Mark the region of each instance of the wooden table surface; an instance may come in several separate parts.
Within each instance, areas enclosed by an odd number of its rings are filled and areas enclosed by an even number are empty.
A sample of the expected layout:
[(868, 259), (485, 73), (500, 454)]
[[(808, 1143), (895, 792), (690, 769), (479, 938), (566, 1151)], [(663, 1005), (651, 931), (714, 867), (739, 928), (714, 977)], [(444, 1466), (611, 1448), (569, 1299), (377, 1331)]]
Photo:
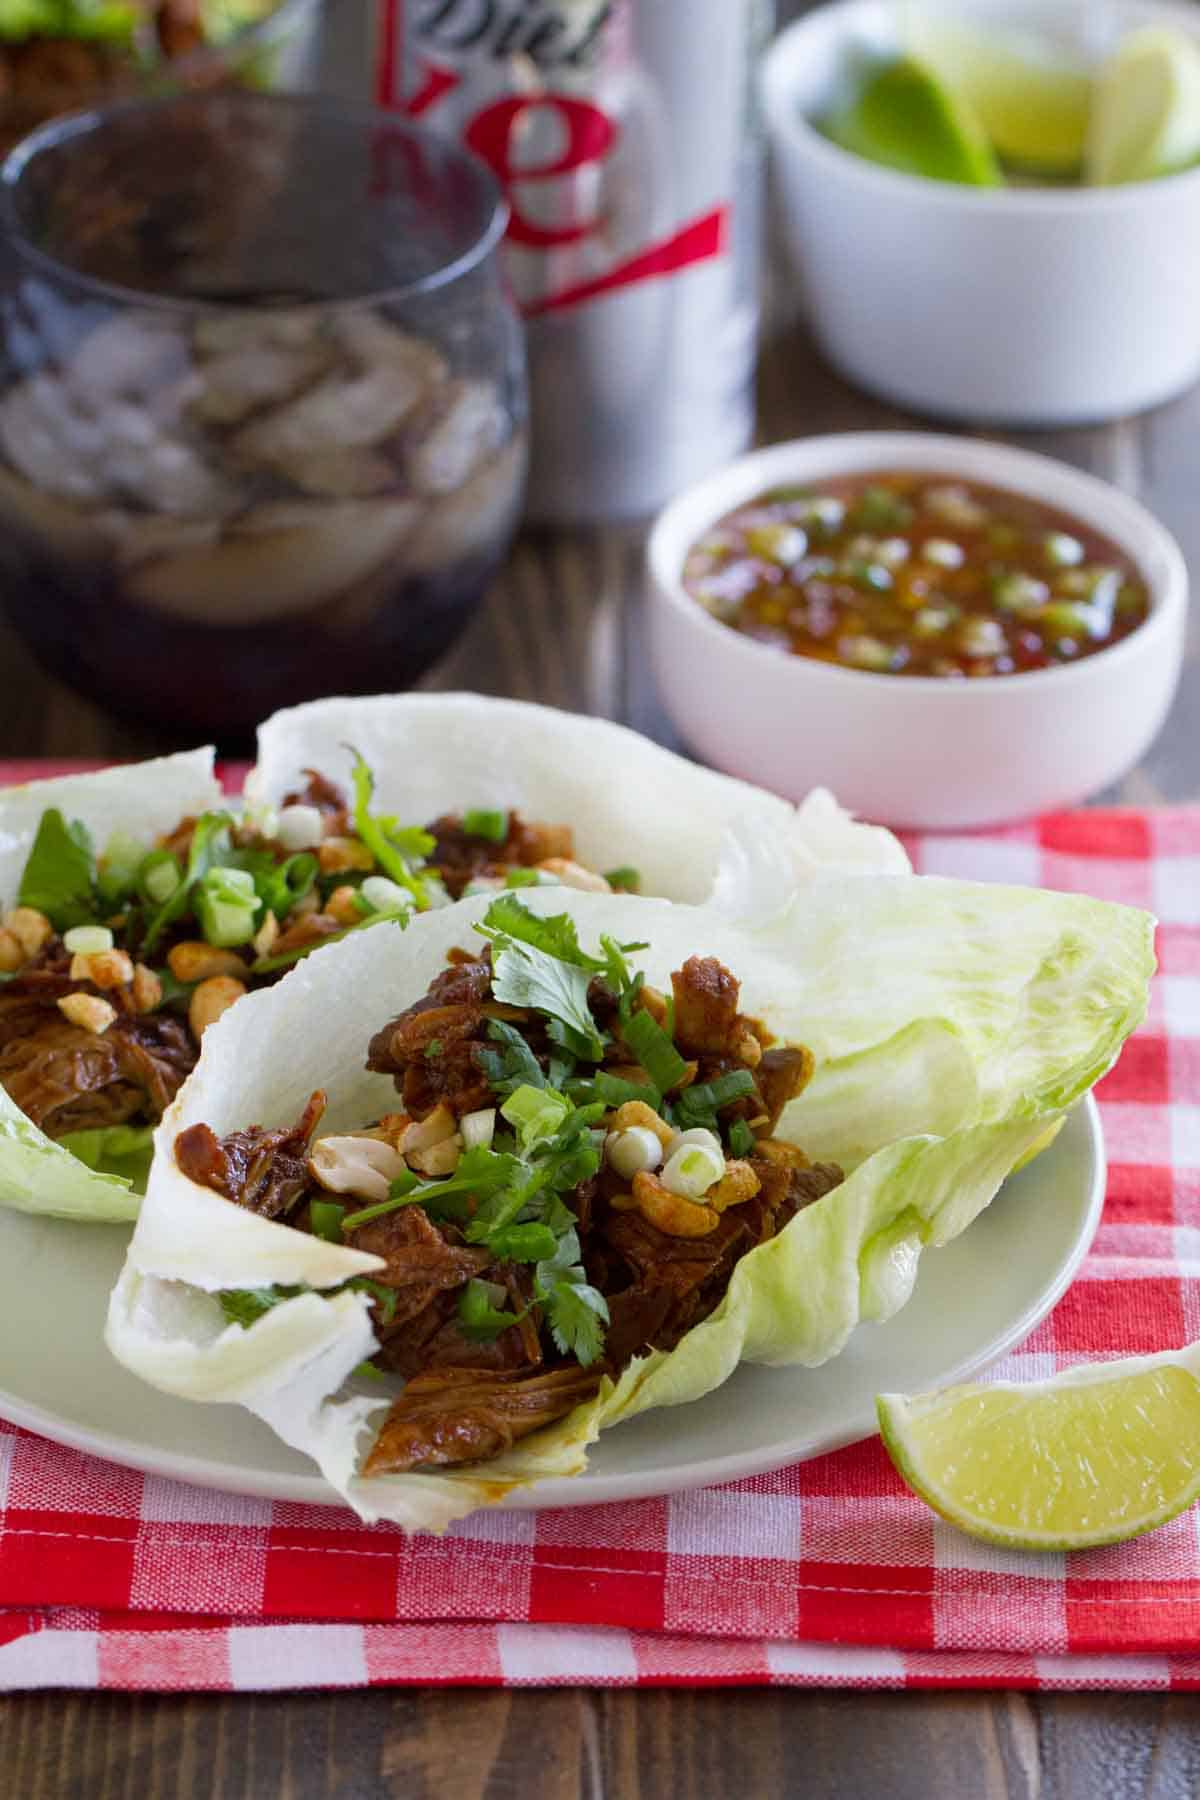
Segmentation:
[[(429, 1795), (431, 1800), (585, 1800), (801, 1794), (839, 1800), (1183, 1800), (1200, 1794), (1200, 1703), (1187, 1696), (809, 1693), (794, 1691), (378, 1691), (278, 1696), (14, 1695), (0, 1701), (0, 1792), (24, 1800), (166, 1800), (201, 1795), (240, 1800)], [(544, 534), (523, 540), (466, 639), (427, 685), (473, 687), (610, 715), (672, 743), (649, 674), (640, 625), (640, 529), (625, 527), (594, 534)], [(1083, 465), (1143, 497), (1179, 536), (1200, 578), (1200, 508), (1197, 504), (1199, 391), (1143, 419), (1095, 431), (1026, 435), (1012, 439)], [(0, 755), (132, 756), (167, 747), (163, 740), (125, 726), (43, 676), (5, 627), (0, 627)], [(763, 438), (916, 423), (853, 394), (822, 367), (798, 326), (777, 331), (763, 357), (761, 420)], [(1194, 627), (1181, 695), (1158, 743), (1116, 796), (1134, 804), (1200, 799), (1200, 637)]]

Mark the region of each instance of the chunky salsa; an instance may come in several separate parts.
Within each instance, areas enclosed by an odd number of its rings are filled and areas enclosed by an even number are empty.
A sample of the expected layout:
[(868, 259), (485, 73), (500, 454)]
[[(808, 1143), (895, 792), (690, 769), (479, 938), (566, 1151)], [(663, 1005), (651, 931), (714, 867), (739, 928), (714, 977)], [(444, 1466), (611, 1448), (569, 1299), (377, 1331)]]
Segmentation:
[(751, 638), (794, 654), (870, 672), (961, 678), (1022, 673), (1072, 662), (1107, 648), (1136, 629), (1149, 615), (1149, 589), (1136, 567), (1116, 544), (1077, 520), (1027, 497), (929, 472), (885, 472), (831, 479), (816, 486), (779, 486), (721, 519), (691, 548), (683, 571), (686, 591), (717, 619)]

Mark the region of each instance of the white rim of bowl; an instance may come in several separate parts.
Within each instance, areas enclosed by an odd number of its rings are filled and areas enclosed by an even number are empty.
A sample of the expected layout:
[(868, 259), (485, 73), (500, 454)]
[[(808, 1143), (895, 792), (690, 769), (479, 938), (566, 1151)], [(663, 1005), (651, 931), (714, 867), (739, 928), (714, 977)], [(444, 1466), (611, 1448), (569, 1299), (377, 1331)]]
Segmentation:
[[(1189, 587), (1186, 559), (1173, 536), (1144, 506), (1108, 483), (1056, 459), (995, 442), (934, 433), (872, 432), (831, 434), (788, 441), (748, 453), (675, 497), (656, 518), (645, 555), (656, 599), (668, 605), (684, 627), (698, 632), (727, 655), (742, 655), (755, 665), (796, 668), (798, 680), (882, 684), (888, 689), (968, 697), (975, 692), (1011, 691), (1035, 682), (1043, 689), (1073, 686), (1147, 652), (1182, 625)], [(965, 679), (852, 669), (793, 654), (759, 642), (713, 618), (682, 584), (685, 557), (700, 536), (728, 512), (788, 478), (818, 486), (822, 479), (921, 469), (998, 487), (1072, 515), (1074, 502), (1068, 497), (1046, 499), (1048, 477), (1080, 495), (1086, 524), (1088, 503), (1114, 515), (1097, 525), (1137, 566), (1150, 592), (1150, 616), (1127, 637), (1076, 662), (1043, 669)]]
[[(1171, 174), (1112, 186), (983, 187), (934, 179), (887, 167), (843, 149), (818, 131), (791, 91), (791, 65), (802, 39), (819, 34), (833, 15), (842, 15), (848, 29), (855, 16), (878, 4), (878, 0), (829, 0), (779, 33), (764, 57), (761, 80), (764, 108), (771, 132), (831, 171), (883, 188), (884, 193), (918, 195), (929, 204), (951, 208), (975, 206), (1038, 214), (1114, 210), (1179, 193), (1184, 188), (1200, 189), (1200, 165)], [(1185, 5), (1173, 0), (1152, 0), (1155, 16), (1174, 18), (1200, 45), (1200, 19), (1190, 1)]]

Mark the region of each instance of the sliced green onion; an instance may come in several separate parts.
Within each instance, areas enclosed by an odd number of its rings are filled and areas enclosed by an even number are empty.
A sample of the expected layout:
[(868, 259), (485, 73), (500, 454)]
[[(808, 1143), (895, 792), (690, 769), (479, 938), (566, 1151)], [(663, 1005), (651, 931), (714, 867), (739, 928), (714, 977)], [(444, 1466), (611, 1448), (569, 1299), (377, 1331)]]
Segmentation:
[(408, 908), (412, 905), (411, 893), (387, 877), (374, 875), (363, 881), (358, 894), (366, 904), (367, 911), (394, 911), (401, 907)]
[(651, 1083), (636, 1083), (600, 1070), (592, 1083), (595, 1099), (603, 1102), (607, 1107), (614, 1108), (630, 1101), (640, 1101), (657, 1111), (661, 1104), (661, 1094)]
[(744, 1119), (736, 1119), (729, 1129), (728, 1138), (731, 1153), (736, 1157), (745, 1157), (753, 1151), (756, 1141), (753, 1131)]
[(176, 893), (183, 878), (182, 870), (177, 858), (169, 851), (158, 849), (145, 856), (138, 869), (136, 880), (138, 889), (144, 898), (160, 907)]
[(310, 1204), (310, 1221), (312, 1234), (330, 1243), (341, 1243), (343, 1239), (342, 1225), (346, 1209), (344, 1205), (314, 1199)]
[(501, 1105), (500, 1111), (505, 1120), (516, 1128), (521, 1149), (528, 1150), (536, 1143), (555, 1136), (573, 1109), (572, 1104), (565, 1096), (552, 1089), (524, 1084), (515, 1089)]
[(100, 858), (97, 886), (102, 900), (112, 906), (125, 899), (135, 888), (139, 869), (146, 854), (145, 844), (137, 840), (127, 833), (118, 831), (111, 836)]
[(621, 1035), (638, 1063), (645, 1069), (660, 1092), (666, 1094), (681, 1080), (687, 1069), (687, 1064), (668, 1035), (647, 1011), (641, 1010), (634, 1013), (621, 1028)]
[(109, 928), (101, 926), (76, 926), (63, 934), (63, 947), (72, 955), (93, 955), (112, 950), (114, 943), (113, 933)]
[(256, 892), (253, 878), (250, 872), (218, 864), (206, 871), (195, 892), (195, 910), (204, 938), (215, 947), (232, 948), (252, 941), (256, 929), (255, 917), (263, 905)]
[(744, 1069), (729, 1072), (706, 1083), (695, 1084), (682, 1092), (674, 1105), (681, 1125), (686, 1126), (694, 1122), (701, 1127), (722, 1107), (751, 1093), (754, 1089), (754, 1080), (750, 1071)]
[(640, 871), (635, 867), (623, 865), (605, 873), (605, 878), (614, 891), (637, 893), (641, 892), (642, 878)]
[(661, 1182), (669, 1192), (693, 1201), (699, 1201), (725, 1174), (725, 1159), (721, 1152), (709, 1145), (690, 1144), (682, 1146), (669, 1157), (661, 1173)]
[(508, 815), (505, 811), (488, 809), (470, 809), (463, 814), (462, 827), (467, 835), (484, 839), (496, 843), (503, 843), (508, 835)]
[(482, 1108), (460, 1118), (459, 1127), (463, 1140), (464, 1148), (490, 1147), (494, 1136), (496, 1121), (496, 1108)]

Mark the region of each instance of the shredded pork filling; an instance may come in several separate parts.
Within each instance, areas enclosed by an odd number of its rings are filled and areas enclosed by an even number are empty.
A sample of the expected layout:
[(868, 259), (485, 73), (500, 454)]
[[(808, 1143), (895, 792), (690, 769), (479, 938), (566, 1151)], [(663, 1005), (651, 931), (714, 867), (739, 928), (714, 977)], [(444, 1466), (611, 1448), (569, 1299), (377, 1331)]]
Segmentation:
[[(673, 975), (671, 999), (634, 982), (624, 998), (598, 973), (586, 987), (589, 1012), (603, 1038), (603, 1054), (587, 1070), (586, 1090), (608, 1077), (622, 1096), (644, 1092), (654, 1105), (628, 1098), (592, 1107), (579, 1180), (559, 1193), (579, 1252), (574, 1279), (596, 1295), (606, 1323), (601, 1342), (586, 1355), (565, 1345), (542, 1284), (544, 1266), (497, 1253), (503, 1234), (477, 1243), (489, 1207), (484, 1194), (450, 1181), (458, 1212), (451, 1218), (432, 1184), (408, 1202), (409, 1170), (383, 1205), (328, 1192), (305, 1155), (324, 1103), (315, 1094), (292, 1129), (253, 1127), (219, 1140), (206, 1124), (193, 1126), (176, 1139), (175, 1156), (183, 1172), (239, 1205), (311, 1231), (332, 1198), (345, 1202), (343, 1241), (384, 1258), (384, 1268), (371, 1278), (378, 1367), (404, 1377), (364, 1467), (368, 1475), (484, 1462), (568, 1413), (642, 1351), (671, 1349), (721, 1302), (737, 1263), (844, 1179), (836, 1164), (811, 1164), (800, 1148), (773, 1136), (781, 1111), (809, 1079), (813, 1058), (799, 1046), (774, 1046), (763, 1025), (739, 1012), (739, 982), (715, 957), (693, 957)], [(380, 1028), (370, 1040), (367, 1067), (392, 1075), (403, 1108), (361, 1134), (401, 1155), (418, 1138), (417, 1168), (432, 1146), (462, 1144), (463, 1122), (499, 1104), (507, 1118), (496, 1061), (498, 1043), (547, 1085), (521, 1085), (511, 1103), (552, 1090), (551, 1074), (561, 1076), (562, 1034), (542, 1012), (496, 998), (497, 945), (476, 956), (457, 950), (423, 996)], [(670, 1024), (676, 1062), (669, 1093), (659, 1093), (628, 1040), (641, 1016)], [(698, 1143), (722, 1166), (707, 1192), (690, 1196), (671, 1190), (671, 1149)], [(609, 1147), (631, 1130), (661, 1147), (632, 1178)], [(713, 1130), (679, 1132), (709, 1092)], [(480, 1328), (464, 1297), (487, 1294), (493, 1328)], [(451, 1174), (466, 1151), (449, 1149), (443, 1173)]]

